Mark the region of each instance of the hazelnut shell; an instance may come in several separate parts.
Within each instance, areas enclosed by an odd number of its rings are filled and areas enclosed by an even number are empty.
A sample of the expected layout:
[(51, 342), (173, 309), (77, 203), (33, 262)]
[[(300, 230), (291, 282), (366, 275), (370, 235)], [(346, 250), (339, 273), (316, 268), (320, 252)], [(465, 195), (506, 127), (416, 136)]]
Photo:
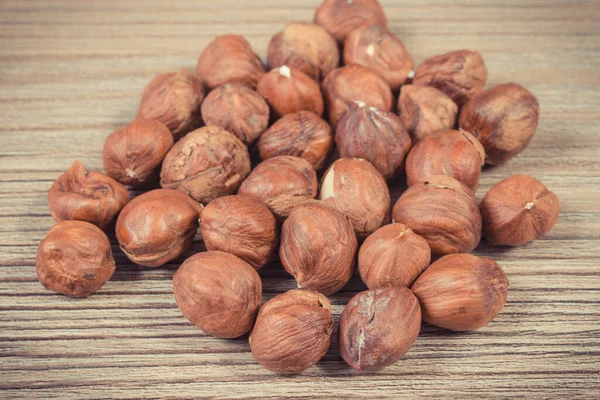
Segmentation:
[(320, 7), (316, 10), (314, 18), (315, 23), (326, 29), (337, 41), (342, 42), (349, 33), (362, 25), (371, 24), (382, 25), (380, 26), (387, 27), (387, 20), (384, 11), (380, 5), (376, 0), (324, 0)]

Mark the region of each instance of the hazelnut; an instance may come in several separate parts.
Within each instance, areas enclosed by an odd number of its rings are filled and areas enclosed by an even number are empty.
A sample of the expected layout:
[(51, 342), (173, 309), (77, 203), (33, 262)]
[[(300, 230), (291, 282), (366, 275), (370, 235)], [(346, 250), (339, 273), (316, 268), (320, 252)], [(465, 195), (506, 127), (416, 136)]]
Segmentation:
[(107, 229), (116, 216), (129, 200), (129, 194), (126, 187), (101, 172), (87, 170), (85, 166), (79, 161), (75, 161), (69, 170), (60, 176), (51, 187), (48, 193), (48, 202), (51, 214), (54, 220), (58, 221), (69, 220), (77, 220), (89, 222), (103, 229)]
[(431, 258), (431, 250), (426, 240), (417, 234), (408, 226), (398, 223), (394, 223), (382, 227), (369, 236), (360, 248), (358, 255), (358, 269), (362, 280), (369, 289), (373, 290), (388, 286), (399, 286), (410, 287), (422, 272), (429, 266)]
[(362, 66), (354, 64), (335, 69), (326, 76), (322, 84), (323, 94), (330, 124), (335, 129), (341, 116), (355, 101), (359, 101), (371, 106), (379, 108), (387, 111), (391, 111), (393, 101), (391, 89), (384, 79), (374, 72)]
[(342, 42), (349, 33), (364, 24), (375, 24), (387, 27), (387, 20), (384, 12), (379, 3), (375, 0), (324, 0), (320, 7), (316, 10), (314, 18), (315, 23), (325, 28), (337, 41)]
[(265, 73), (262, 63), (258, 55), (254, 53), (250, 44), (246, 39), (241, 36), (231, 34), (216, 37), (204, 50), (200, 56), (197, 65), (197, 72), (203, 84), (210, 90), (218, 86), (228, 83), (240, 83), (251, 88), (255, 88), (258, 82)]
[(189, 195), (196, 200), (205, 204), (219, 197), (234, 194), (242, 182), (250, 172), (250, 158), (246, 146), (234, 135), (216, 126), (207, 126), (191, 132), (175, 144), (167, 154), (163, 162), (161, 174), (161, 187), (177, 189)]
[(260, 157), (263, 160), (283, 155), (299, 157), (305, 159), (317, 170), (323, 169), (334, 146), (334, 136), (331, 127), (323, 120), (311, 112), (305, 111), (287, 114), (276, 122), (260, 137), (258, 145)]
[(552, 228), (557, 220), (559, 212), (559, 201), (556, 195), (548, 190), (539, 180), (527, 175), (513, 175), (494, 185), (485, 195), (480, 205), (480, 210), (482, 215), (484, 236), (492, 245), (522, 246), (547, 234)]
[(415, 341), (420, 331), (421, 325), (421, 311), (418, 301), (409, 288), (403, 287), (390, 287), (360, 292), (350, 300), (340, 317), (339, 330), (339, 348), (341, 356), (351, 367), (359, 371), (373, 371), (394, 364), (406, 354)]
[(109, 240), (105, 233), (97, 227), (87, 222), (79, 221), (61, 221), (51, 228), (38, 246), (36, 260), (36, 273), (41, 284), (46, 288), (58, 293), (74, 297), (86, 297), (96, 292), (108, 281), (115, 271), (115, 265)]
[(477, 51), (467, 50), (459, 50), (440, 55), (434, 56), (421, 63), (417, 69), (413, 81), (414, 85), (423, 85), (432, 86), (437, 88), (446, 94), (460, 107), (478, 93), (482, 91), (487, 79), (487, 70), (483, 58)]
[(355, 102), (342, 116), (337, 127), (335, 137), (340, 157), (354, 157), (367, 159), (379, 171), (386, 181), (397, 178), (404, 170), (405, 158), (411, 147), (411, 139), (398, 116), (391, 112), (367, 105), (362, 102)]
[(204, 97), (204, 92), (201, 82), (198, 77), (184, 70), (173, 73), (161, 74), (152, 79), (143, 92), (140, 107), (137, 115), (138, 119), (155, 119), (166, 125), (170, 130), (175, 140), (177, 140), (189, 132), (199, 127), (201, 123), (200, 106)]
[(397, 107), (400, 118), (406, 128), (412, 139), (413, 143), (417, 142), (428, 135), (440, 130), (453, 129), (456, 124), (458, 108), (451, 98), (438, 89), (430, 86), (404, 85), (401, 89)]
[(214, 125), (224, 129), (234, 134), (247, 145), (253, 143), (267, 129), (269, 121), (269, 107), (264, 98), (253, 90), (239, 83), (221, 85), (210, 92), (202, 104), (201, 109), (203, 119), (206, 125)]
[(531, 140), (537, 128), (539, 117), (539, 103), (535, 96), (520, 85), (513, 83), (509, 83), (491, 88), (477, 95), (463, 107), (460, 116), (460, 127), (472, 133), (482, 143), (486, 153), (486, 163), (493, 165), (502, 164), (518, 154), (525, 149)]
[(464, 331), (475, 330), (488, 324), (500, 311), (506, 302), (508, 290), (508, 280), (503, 270), (493, 259), (480, 257), (469, 254), (453, 254), (443, 257), (431, 264), (416, 281), (411, 289), (420, 302), (423, 320), (429, 324), (455, 331)]
[(373, 165), (364, 159), (352, 158), (342, 158), (335, 161), (324, 174), (319, 195), (319, 199), (339, 210), (347, 216), (359, 238), (365, 238), (390, 220), (390, 194), (385, 180)]
[(433, 175), (407, 189), (398, 200), (393, 208), (392, 215), (393, 221), (407, 225), (413, 229), (415, 233), (423, 237), (428, 243), (434, 257), (454, 253), (471, 252), (480, 241), (482, 225), (480, 213), (472, 191), (462, 183), (450, 177), (443, 175)]
[(245, 334), (251, 329), (256, 315), (262, 302), (262, 284), (258, 273), (247, 263), (233, 255), (219, 251), (208, 251), (196, 254), (186, 259), (173, 276), (173, 289), (176, 302), (184, 317), (199, 328), (206, 334), (220, 338), (235, 338)]
[(238, 194), (255, 198), (267, 205), (270, 210), (280, 221), (286, 218), (294, 207), (308, 200), (316, 198), (318, 191), (318, 183), (315, 170), (306, 160), (297, 157), (285, 156), (277, 156), (264, 161), (257, 166), (239, 188)]
[(198, 221), (202, 206), (184, 193), (170, 189), (157, 189), (145, 193), (134, 199), (124, 207), (117, 220), (116, 229), (116, 235), (121, 248), (127, 257), (134, 263), (148, 267), (158, 267), (178, 257), (191, 246), (199, 225)]
[(162, 123), (157, 120), (148, 120), (140, 119), (116, 130), (108, 136), (104, 144), (103, 155), (104, 169), (108, 175), (123, 184), (134, 186), (143, 186), (158, 181), (161, 164), (166, 154), (173, 144), (173, 137), (169, 129)]
[(255, 325), (249, 338), (250, 348), (253, 356), (261, 365), (270, 370), (282, 374), (298, 374), (316, 364), (326, 353), (330, 345), (330, 340), (334, 323), (331, 311), (331, 305), (327, 298), (321, 294), (310, 290), (292, 290), (276, 296), (264, 304), (258, 314)]
[(217, 250), (233, 254), (249, 264), (257, 270), (273, 259), (278, 249), (278, 229), (275, 217), (263, 203), (248, 197), (233, 195), (215, 199), (206, 206), (202, 213), (200, 225), (203, 240), (208, 250)]
[(475, 192), (478, 186), (481, 171), (485, 158), (485, 152), (480, 142), (469, 133), (463, 130), (443, 130), (425, 137), (412, 148), (406, 159), (407, 186), (411, 186), (431, 175), (446, 175), (456, 179), (463, 183)]
[(282, 226), (281, 243), (279, 251), (281, 262), (288, 273), (295, 277), (299, 288), (316, 290), (326, 295), (333, 294), (345, 286), (350, 280), (354, 267), (354, 260), (357, 248), (357, 241), (351, 223), (344, 215), (330, 206), (320, 201), (308, 201), (294, 208)]

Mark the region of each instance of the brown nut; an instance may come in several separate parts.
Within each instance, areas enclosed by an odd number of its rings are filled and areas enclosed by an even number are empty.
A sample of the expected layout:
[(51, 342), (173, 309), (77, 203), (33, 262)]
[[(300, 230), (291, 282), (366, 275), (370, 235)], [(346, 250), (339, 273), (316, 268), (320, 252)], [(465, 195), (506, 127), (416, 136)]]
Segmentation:
[(423, 237), (428, 243), (434, 256), (440, 256), (453, 253), (471, 252), (475, 248), (481, 239), (482, 219), (473, 192), (466, 186), (453, 178), (443, 175), (433, 175), (407, 189), (398, 200), (393, 208), (392, 215), (393, 221), (407, 225), (413, 229), (415, 233)]
[(484, 236), (492, 245), (522, 246), (547, 234), (556, 223), (559, 212), (559, 201), (557, 196), (546, 188), (539, 180), (527, 175), (514, 175), (503, 180), (492, 187), (484, 197), (480, 205), (480, 210), (482, 215)]
[(349, 33), (364, 24), (374, 24), (387, 27), (387, 19), (383, 10), (379, 3), (375, 0), (324, 0), (320, 7), (315, 11), (314, 22), (327, 30), (337, 41), (342, 42)]
[(378, 170), (387, 182), (396, 178), (404, 171), (405, 158), (411, 147), (411, 139), (398, 116), (388, 111), (368, 106), (362, 102), (355, 102), (342, 116), (337, 127), (335, 137), (340, 157), (353, 157), (366, 159)]
[(116, 228), (116, 235), (121, 248), (127, 257), (134, 263), (148, 267), (158, 267), (178, 257), (191, 246), (199, 225), (198, 219), (202, 209), (202, 205), (180, 191), (169, 189), (157, 189), (145, 193), (134, 199), (124, 207), (117, 221)]
[(390, 194), (385, 180), (373, 165), (364, 159), (352, 158), (340, 158), (333, 163), (325, 173), (320, 187), (319, 199), (339, 210), (348, 217), (357, 236), (362, 239), (368, 236), (383, 225), (389, 222), (390, 216)]
[(204, 97), (204, 92), (200, 79), (196, 76), (184, 70), (173, 73), (161, 74), (152, 79), (143, 92), (140, 107), (136, 118), (143, 119), (155, 119), (166, 125), (170, 130), (175, 140), (177, 140), (189, 132), (199, 127), (201, 123), (200, 106)]
[(75, 161), (69, 170), (60, 176), (51, 187), (48, 193), (48, 202), (51, 214), (54, 220), (58, 221), (69, 220), (77, 220), (89, 222), (105, 230), (129, 200), (129, 194), (126, 187), (101, 172), (87, 170), (85, 166), (79, 161)]
[(323, 169), (334, 146), (334, 136), (331, 127), (323, 120), (311, 112), (301, 111), (297, 113), (287, 114), (276, 122), (260, 137), (258, 146), (260, 157), (263, 160), (283, 155), (299, 157), (309, 162), (317, 171)]
[(336, 293), (349, 282), (354, 268), (354, 260), (357, 248), (357, 241), (351, 223), (344, 215), (330, 206), (320, 201), (308, 201), (294, 208), (282, 226), (281, 243), (279, 251), (281, 262), (286, 270), (296, 279), (299, 288), (316, 290), (326, 295)]
[(339, 326), (339, 348), (341, 356), (351, 367), (359, 371), (373, 371), (394, 364), (406, 354), (415, 341), (420, 331), (421, 325), (421, 312), (418, 300), (407, 287), (389, 287), (359, 293), (351, 299), (341, 315)]
[(479, 257), (469, 254), (452, 254), (441, 258), (430, 265), (417, 280), (412, 287), (413, 292), (420, 302), (423, 320), (429, 324), (455, 331), (464, 331), (475, 330), (486, 325), (494, 319), (501, 310), (506, 302), (508, 291), (508, 280), (503, 270), (493, 259)]
[(482, 168), (485, 158), (485, 152), (480, 142), (469, 133), (463, 130), (443, 130), (422, 139), (412, 148), (406, 159), (406, 170), (408, 186), (412, 186), (431, 175), (446, 175), (456, 179), (468, 186), (474, 193), (477, 189)]
[(282, 374), (298, 374), (316, 364), (326, 353), (330, 345), (330, 340), (333, 329), (334, 323), (331, 311), (331, 305), (327, 298), (321, 294), (310, 290), (291, 290), (273, 298), (264, 304), (258, 314), (255, 325), (249, 338), (250, 349), (254, 358), (264, 367), (272, 371)]
[(166, 154), (173, 144), (173, 137), (169, 129), (162, 123), (157, 120), (150, 120), (138, 119), (123, 127), (116, 130), (108, 136), (104, 144), (103, 153), (104, 168), (107, 174), (122, 184), (134, 186), (143, 186), (158, 181), (161, 164)]
[(267, 129), (269, 121), (269, 107), (264, 98), (253, 90), (239, 83), (232, 83), (220, 86), (211, 91), (202, 104), (201, 109), (203, 119), (206, 125), (214, 125), (226, 130), (234, 134), (247, 145), (253, 143)]
[(477, 95), (463, 107), (460, 116), (460, 127), (473, 133), (482, 144), (486, 152), (486, 163), (496, 165), (504, 163), (524, 150), (530, 142), (537, 128), (539, 117), (539, 103), (535, 96), (520, 85), (513, 83), (509, 83), (491, 88)]
[(161, 187), (180, 190), (200, 202), (206, 204), (219, 197), (235, 193), (242, 182), (250, 172), (250, 157), (246, 146), (234, 135), (216, 126), (207, 126), (191, 132), (175, 144), (167, 154), (163, 162), (161, 174)]
[(434, 56), (421, 63), (417, 69), (412, 84), (432, 86), (437, 88), (446, 94), (457, 104), (459, 108), (474, 96), (482, 91), (487, 79), (487, 70), (483, 58), (477, 51), (467, 50), (459, 50), (440, 55)]
[(38, 246), (36, 260), (36, 273), (41, 284), (46, 288), (58, 293), (74, 297), (86, 297), (96, 292), (108, 281), (115, 271), (115, 265), (109, 240), (105, 233), (94, 225), (81, 221), (62, 221), (52, 227)]
[(335, 69), (326, 76), (322, 84), (323, 94), (330, 124), (334, 129), (337, 125), (339, 120), (344, 113), (354, 102), (359, 101), (371, 106), (379, 108), (386, 111), (391, 111), (393, 101), (391, 89), (384, 79), (374, 72), (360, 65), (349, 65), (347, 66)]
[(360, 248), (358, 255), (358, 269), (362, 280), (370, 290), (391, 286), (399, 286), (410, 287), (422, 272), (429, 266), (431, 259), (431, 250), (426, 240), (417, 234), (408, 226), (398, 223), (394, 223), (382, 227), (369, 236)]
[(266, 205), (279, 221), (286, 218), (294, 207), (308, 200), (316, 198), (318, 191), (318, 183), (315, 170), (306, 160), (297, 157), (285, 156), (277, 156), (264, 161), (257, 166), (239, 188), (238, 194), (247, 196), (257, 199)]
[(275, 217), (263, 203), (248, 197), (233, 195), (215, 199), (206, 206), (202, 213), (200, 225), (203, 240), (208, 250), (216, 250), (226, 252), (235, 255), (258, 270), (274, 258), (278, 249), (278, 229)]
[(431, 86), (403, 85), (401, 89), (397, 107), (399, 116), (411, 137), (414, 144), (415, 143), (427, 136), (440, 130), (453, 129), (456, 124), (458, 110), (458, 106), (445, 94), (441, 91)]

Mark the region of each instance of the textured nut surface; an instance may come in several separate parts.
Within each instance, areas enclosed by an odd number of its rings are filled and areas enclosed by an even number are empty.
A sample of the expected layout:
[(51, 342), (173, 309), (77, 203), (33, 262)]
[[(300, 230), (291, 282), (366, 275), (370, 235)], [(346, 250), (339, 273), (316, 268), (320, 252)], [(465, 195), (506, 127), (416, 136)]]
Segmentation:
[(76, 297), (83, 297), (88, 296), (96, 292), (108, 281), (115, 271), (115, 265), (109, 240), (105, 233), (94, 225), (81, 221), (62, 221), (52, 227), (38, 246), (36, 260), (36, 273), (41, 284), (46, 288), (61, 294)]
[(323, 27), (338, 41), (343, 42), (345, 38), (350, 32), (364, 24), (375, 24), (387, 27), (387, 20), (385, 14), (382, 8), (376, 0), (324, 0), (320, 7), (316, 10), (314, 18), (315, 23)]
[(253, 357), (263, 366), (272, 371), (282, 374), (298, 374), (316, 364), (326, 353), (329, 347), (334, 323), (331, 311), (331, 305), (327, 298), (321, 294), (311, 290), (291, 290), (273, 298), (264, 304), (257, 317), (255, 325), (249, 338), (249, 342)]
[(421, 326), (421, 310), (417, 299), (409, 289), (404, 287), (391, 287), (361, 292), (352, 298), (341, 315), (339, 329), (339, 347), (340, 353), (346, 362), (353, 368), (360, 371), (367, 371), (379, 369), (393, 364), (402, 358), (408, 351), (418, 336)]
[(441, 258), (435, 262), (417, 279), (412, 288), (413, 292), (420, 302), (423, 320), (430, 324), (455, 331), (465, 331), (474, 330), (486, 325), (494, 319), (503, 307), (506, 301), (508, 292), (508, 280), (503, 270), (493, 259), (480, 257), (469, 254), (452, 254)]
[(496, 245), (522, 246), (547, 234), (556, 223), (559, 213), (559, 201), (557, 196), (546, 188), (539, 180), (527, 175), (513, 175), (494, 185), (484, 197), (480, 205), (483, 221), (484, 235), (491, 244)]

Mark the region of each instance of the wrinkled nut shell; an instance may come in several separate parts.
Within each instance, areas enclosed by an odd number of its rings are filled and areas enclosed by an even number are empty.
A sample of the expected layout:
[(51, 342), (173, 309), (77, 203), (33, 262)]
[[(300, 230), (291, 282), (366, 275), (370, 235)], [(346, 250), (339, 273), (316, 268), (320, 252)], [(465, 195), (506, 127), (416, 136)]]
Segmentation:
[(382, 8), (376, 0), (324, 0), (320, 7), (315, 11), (314, 22), (327, 30), (337, 41), (342, 42), (349, 33), (362, 25), (369, 24), (374, 24), (387, 27), (387, 19)]

